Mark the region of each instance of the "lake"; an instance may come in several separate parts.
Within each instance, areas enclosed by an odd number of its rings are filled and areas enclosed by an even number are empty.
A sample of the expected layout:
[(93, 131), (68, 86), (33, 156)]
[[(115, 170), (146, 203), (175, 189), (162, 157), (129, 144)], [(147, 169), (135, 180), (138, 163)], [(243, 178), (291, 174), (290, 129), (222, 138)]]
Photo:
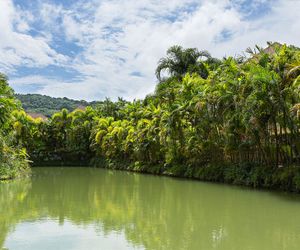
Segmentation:
[(65, 168), (55, 167), (44, 167), (42, 168), (33, 168), (33, 177), (22, 180), (17, 180), (0, 184), (0, 249), (33, 250), (56, 250), (65, 249), (88, 250), (98, 249), (108, 250), (127, 249), (206, 250), (215, 249), (230, 250), (298, 250), (300, 245), (300, 195), (255, 190), (232, 186), (180, 179), (93, 168), (71, 167)]

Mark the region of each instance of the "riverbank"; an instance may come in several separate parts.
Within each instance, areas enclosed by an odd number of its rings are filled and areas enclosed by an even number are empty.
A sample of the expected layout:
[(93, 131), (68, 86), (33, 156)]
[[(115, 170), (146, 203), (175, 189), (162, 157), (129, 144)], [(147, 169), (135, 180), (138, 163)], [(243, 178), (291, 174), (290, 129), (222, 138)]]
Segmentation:
[(32, 163), (32, 162), (25, 158), (25, 155), (19, 154), (18, 150), (14, 148), (9, 148), (10, 152), (6, 146), (6, 149), (3, 154), (0, 150), (0, 182), (14, 179), (19, 178), (24, 178), (30, 175), (31, 173), (30, 163)]
[(14, 169), (9, 168), (5, 168), (0, 166), (0, 182), (3, 181), (7, 181), (19, 178), (24, 178), (30, 176), (31, 172), (31, 168), (27, 165), (25, 167), (17, 168), (12, 168)]
[(137, 162), (135, 163), (113, 160), (107, 160), (100, 159), (91, 161), (93, 166), (110, 169), (119, 170), (158, 175), (194, 179), (202, 181), (214, 182), (228, 184), (244, 186), (255, 188), (277, 190), (289, 192), (300, 193), (300, 167), (295, 166), (275, 168), (260, 166), (252, 164), (237, 164), (209, 165), (198, 167), (194, 167), (182, 165), (171, 166), (167, 167), (163, 165), (148, 165)]
[(285, 191), (288, 192), (300, 193), (300, 166), (293, 166), (277, 168), (248, 163), (240, 164), (210, 164), (203, 166), (173, 165), (159, 164), (153, 165), (140, 162), (132, 162), (124, 160), (112, 160), (99, 157), (96, 157), (91, 160), (79, 161), (62, 161), (64, 160), (42, 161), (41, 159), (33, 161), (32, 166), (79, 166), (94, 167), (110, 169), (157, 175), (191, 179), (203, 181), (220, 183), (244, 186), (256, 188)]
[[(121, 169), (138, 172), (189, 178), (261, 188), (276, 189), (300, 193), (300, 176), (299, 172), (300, 162), (300, 118), (300, 98), (298, 89), (300, 72), (297, 67), (291, 69), (291, 65), (299, 65), (300, 49), (293, 46), (275, 44), (271, 46), (273, 53), (259, 53), (251, 60), (242, 60), (234, 58), (224, 58), (215, 65), (207, 69), (208, 76), (203, 77), (193, 70), (197, 65), (192, 64), (186, 69), (181, 69), (179, 75), (172, 75), (168, 78), (159, 80), (154, 92), (143, 99), (128, 102), (121, 98), (114, 102), (106, 99), (94, 108), (88, 107), (70, 112), (65, 108), (46, 120), (32, 118), (22, 110), (15, 107), (7, 110), (7, 116), (11, 115), (6, 124), (9, 133), (3, 131), (11, 137), (8, 141), (12, 147), (18, 149), (23, 160), (29, 159), (38, 165), (72, 165), (84, 164), (94, 158), (111, 159), (104, 162), (96, 159), (92, 165), (114, 169)], [(198, 54), (197, 50), (191, 48), (171, 47), (167, 54), (175, 48), (187, 55), (192, 52)], [(158, 65), (157, 70), (160, 71), (162, 65)], [(16, 157), (11, 153), (9, 159)], [(291, 167), (277, 168), (282, 165)], [(180, 65), (190, 65), (181, 62)]]

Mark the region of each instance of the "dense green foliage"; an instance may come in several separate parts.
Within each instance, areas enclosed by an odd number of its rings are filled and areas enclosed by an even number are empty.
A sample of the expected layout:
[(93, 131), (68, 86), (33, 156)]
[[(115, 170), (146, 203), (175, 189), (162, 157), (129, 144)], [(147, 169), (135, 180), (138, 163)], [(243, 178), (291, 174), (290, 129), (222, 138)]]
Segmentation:
[[(26, 147), (33, 160), (65, 163), (80, 160), (87, 162), (91, 160), (95, 164), (146, 172), (161, 173), (256, 186), (277, 187), (284, 186), (294, 190), (300, 190), (299, 164), (300, 160), (300, 141), (299, 137), (300, 115), (300, 50), (294, 47), (274, 43), (265, 50), (258, 48), (258, 53), (253, 54), (250, 58), (225, 58), (221, 60), (214, 59), (206, 52), (199, 52), (195, 49), (185, 49), (175, 46), (168, 50), (167, 57), (160, 60), (156, 72), (159, 81), (155, 93), (142, 100), (137, 100), (129, 103), (121, 100), (115, 103), (107, 100), (94, 108), (89, 107), (84, 111), (76, 110), (70, 113), (65, 109), (55, 114), (46, 122), (31, 119), (22, 111), (15, 111), (15, 127), (19, 145)], [(167, 71), (169, 77), (161, 77), (162, 71)]]
[(28, 171), (28, 165), (26, 151), (24, 148), (13, 146), (15, 143), (15, 134), (12, 127), (14, 117), (12, 116), (12, 112), (18, 108), (18, 104), (13, 95), (13, 90), (7, 85), (7, 80), (4, 76), (0, 74), (0, 180), (14, 178)]

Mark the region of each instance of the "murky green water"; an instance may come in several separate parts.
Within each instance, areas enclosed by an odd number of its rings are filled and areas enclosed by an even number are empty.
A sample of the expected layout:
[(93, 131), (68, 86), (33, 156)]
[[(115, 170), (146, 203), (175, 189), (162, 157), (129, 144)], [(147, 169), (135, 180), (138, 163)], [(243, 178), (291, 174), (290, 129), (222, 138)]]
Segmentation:
[(108, 170), (83, 168), (35, 168), (33, 178), (0, 185), (0, 249), (40, 250), (79, 249), (88, 250), (99, 249), (108, 250), (127, 249), (208, 250), (212, 249), (233, 250), (296, 250), (300, 249), (300, 196), (281, 194), (263, 191), (256, 191), (223, 185), (176, 179)]

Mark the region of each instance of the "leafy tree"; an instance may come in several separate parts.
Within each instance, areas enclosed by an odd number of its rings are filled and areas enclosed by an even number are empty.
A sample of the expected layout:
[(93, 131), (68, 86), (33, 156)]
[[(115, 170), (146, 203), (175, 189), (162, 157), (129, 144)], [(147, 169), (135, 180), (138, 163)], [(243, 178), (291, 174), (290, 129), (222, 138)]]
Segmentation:
[(17, 109), (18, 103), (14, 98), (12, 89), (8, 86), (7, 79), (4, 75), (0, 74), (0, 179), (7, 179), (16, 177), (28, 171), (28, 167), (27, 156), (25, 148), (19, 147), (14, 144), (14, 133), (12, 123), (13, 125), (13, 118), (12, 114), (13, 110)]

